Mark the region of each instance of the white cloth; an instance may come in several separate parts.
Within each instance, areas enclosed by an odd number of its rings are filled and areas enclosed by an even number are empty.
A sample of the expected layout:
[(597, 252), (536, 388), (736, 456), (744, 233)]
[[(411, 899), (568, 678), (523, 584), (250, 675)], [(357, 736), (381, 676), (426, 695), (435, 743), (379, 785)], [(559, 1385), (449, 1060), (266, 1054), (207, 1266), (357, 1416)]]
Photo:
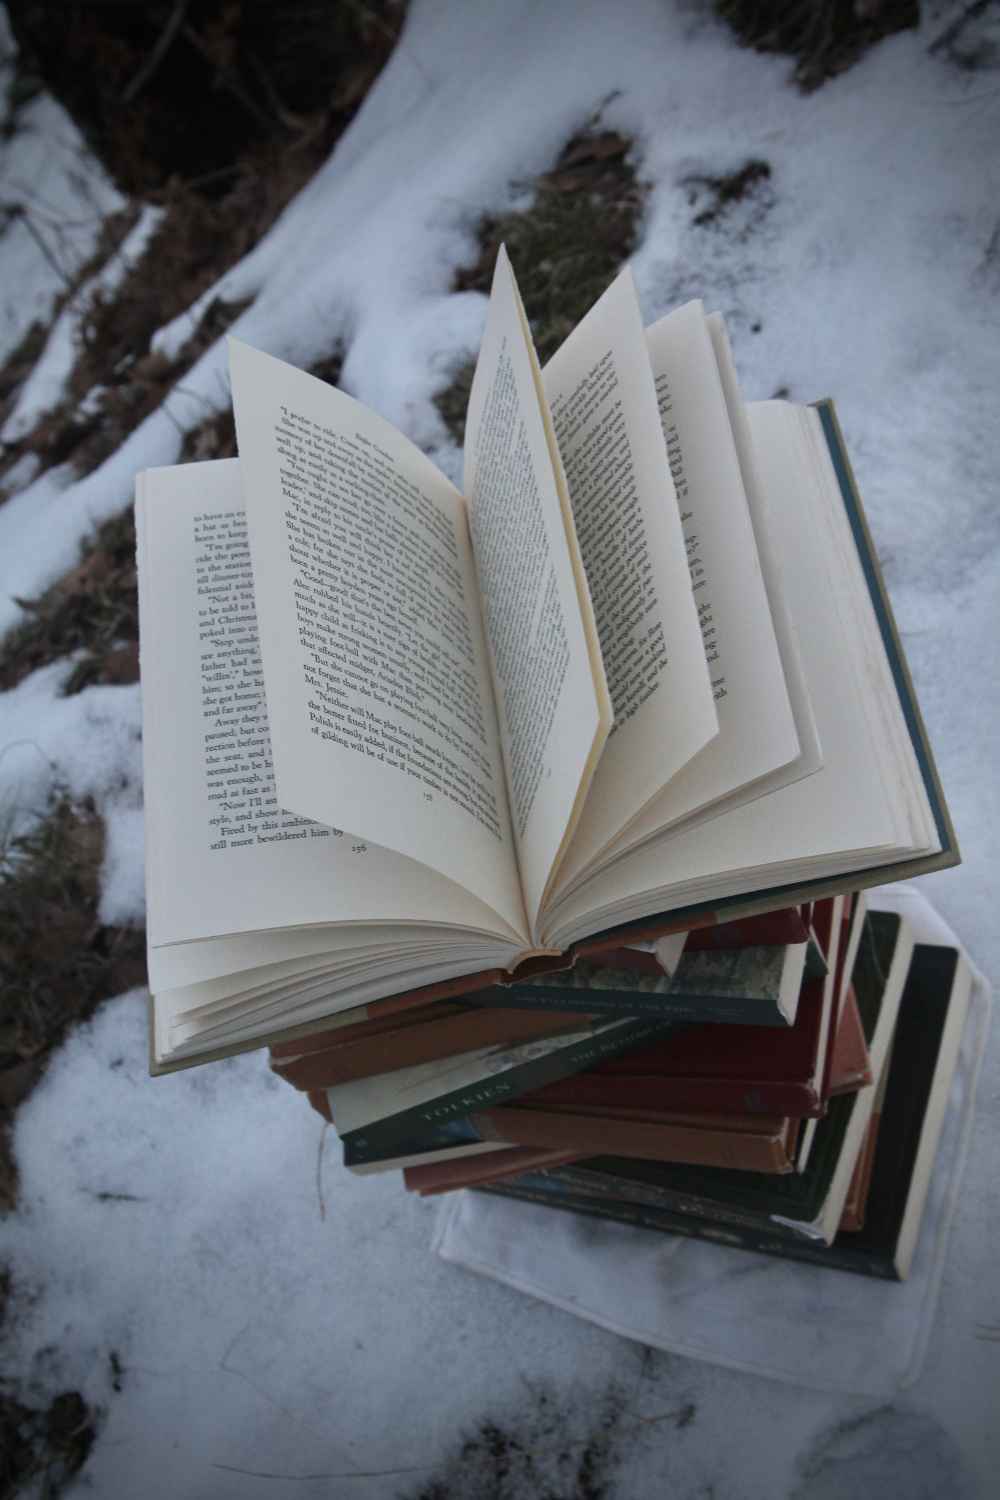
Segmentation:
[[(943, 1266), (948, 1231), (960, 1183), (990, 1006), (990, 987), (976, 968), (969, 1014), (914, 1261), (907, 1283), (899, 1284), (737, 1250), (523, 1202), (464, 1191), (444, 1197), (437, 1219), (431, 1250), (444, 1259), (486, 1275), (643, 1344), (765, 1376), (837, 1392), (890, 1396), (914, 1382), (923, 1363)], [(912, 924), (918, 941), (960, 946), (953, 933), (914, 886), (889, 886), (870, 893), (869, 908), (899, 910)]]

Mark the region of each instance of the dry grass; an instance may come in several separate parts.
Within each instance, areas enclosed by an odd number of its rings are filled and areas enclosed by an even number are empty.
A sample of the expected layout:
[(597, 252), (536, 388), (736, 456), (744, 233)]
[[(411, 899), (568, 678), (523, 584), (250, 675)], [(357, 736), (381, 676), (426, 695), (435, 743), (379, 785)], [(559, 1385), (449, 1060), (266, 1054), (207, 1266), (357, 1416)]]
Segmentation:
[[(474, 264), (457, 272), (454, 289), (489, 291), (500, 245), (505, 244), (517, 277), (539, 359), (545, 363), (607, 287), (637, 244), (646, 190), (628, 159), (631, 141), (613, 132), (596, 132), (591, 128), (569, 140), (553, 169), (532, 184), (519, 184), (534, 189), (527, 207), (484, 218), (478, 228), (479, 253)], [(451, 385), (434, 399), (456, 442), (461, 446), (473, 365), (465, 361), (454, 372)]]
[(85, 547), (81, 563), (37, 600), (20, 601), (30, 617), (5, 639), (0, 650), (0, 692), (11, 689), (28, 674), (56, 660), (78, 652), (86, 653), (71, 675), (63, 691), (68, 695), (95, 683), (126, 684), (138, 680), (138, 609), (137, 604), (134, 519), (131, 510), (103, 525)]
[(101, 1001), (145, 981), (145, 941), (142, 932), (104, 926), (98, 919), (99, 876), (104, 849), (104, 826), (91, 808), (74, 808), (60, 799), (29, 832), (7, 840), (0, 861), (0, 1211), (13, 1206), (17, 1180), (7, 1147), (6, 1130), (16, 1108), (40, 1077), (45, 1059), (71, 1021), (87, 1018)]
[[(306, 116), (290, 115), (248, 145), (225, 171), (187, 182), (174, 175), (164, 186), (146, 190), (146, 200), (163, 206), (165, 217), (139, 262), (112, 296), (94, 298), (84, 314), (77, 355), (63, 403), (43, 417), (32, 432), (0, 453), (0, 478), (29, 453), (38, 457), (38, 471), (69, 461), (80, 476), (91, 472), (110, 456), (249, 304), (213, 301), (174, 360), (149, 351), (153, 333), (187, 309), (258, 243), (285, 207), (324, 162), (391, 52), (405, 16), (406, 4), (392, 4), (375, 11), (367, 6), (342, 6), (337, 23), (343, 35), (343, 63), (327, 102)], [(9, 412), (44, 343), (45, 331), (36, 324), (0, 370), (0, 423)], [(139, 204), (135, 202), (107, 223), (97, 251), (75, 280), (78, 287), (104, 263), (137, 219)], [(87, 22), (96, 38), (102, 19), (95, 13)]]
[(252, 0), (193, 0), (179, 7), (171, 0), (77, 3), (21, 4), (10, 7), (22, 92), (44, 85), (60, 100), (123, 194), (147, 196), (177, 175), (215, 190), (245, 151), (273, 138), (288, 140), (305, 131), (326, 136), (326, 152), (355, 111), (393, 47), (405, 16), (406, 0), (284, 0), (280, 5)]
[(0, 1500), (7, 1500), (31, 1486), (31, 1494), (39, 1500), (55, 1500), (86, 1461), (96, 1437), (96, 1413), (86, 1406), (79, 1392), (66, 1392), (57, 1396), (46, 1409), (26, 1407), (10, 1396), (0, 1396)]
[(60, 799), (30, 831), (8, 840), (0, 873), (0, 1070), (41, 1058), (70, 1019), (88, 1015), (101, 1000), (143, 981), (144, 945), (141, 935), (128, 929), (104, 927), (98, 920), (99, 875), (104, 849), (103, 825), (92, 809), (72, 807)]
[(692, 221), (695, 226), (702, 227), (719, 223), (725, 217), (729, 207), (749, 199), (764, 200), (762, 207), (769, 206), (767, 185), (771, 177), (771, 168), (767, 162), (753, 158), (741, 168), (723, 177), (690, 173), (680, 184), (688, 190), (689, 204), (694, 207), (707, 197), (707, 205), (699, 208)]
[(790, 54), (796, 59), (792, 77), (805, 93), (818, 88), (825, 80), (849, 69), (873, 44), (890, 34), (919, 25), (919, 0), (714, 0), (715, 12), (735, 29), (742, 42), (759, 50)]

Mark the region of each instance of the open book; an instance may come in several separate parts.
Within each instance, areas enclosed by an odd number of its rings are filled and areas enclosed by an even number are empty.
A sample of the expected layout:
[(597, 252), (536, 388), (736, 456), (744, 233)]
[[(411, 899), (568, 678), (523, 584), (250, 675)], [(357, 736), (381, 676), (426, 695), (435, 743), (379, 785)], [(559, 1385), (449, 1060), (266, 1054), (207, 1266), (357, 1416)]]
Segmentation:
[(230, 360), (240, 459), (145, 471), (137, 485), (153, 1069), (176, 1066), (265, 1042), (403, 991), (426, 1000), (569, 962), (567, 955), (768, 909), (957, 862), (957, 849), (831, 409), (770, 402), (744, 408), (722, 319), (691, 302), (644, 332), (631, 272), (622, 274), (541, 371), (509, 263), (501, 252), (468, 410), (464, 499), (424, 453), (357, 400), (234, 340)]

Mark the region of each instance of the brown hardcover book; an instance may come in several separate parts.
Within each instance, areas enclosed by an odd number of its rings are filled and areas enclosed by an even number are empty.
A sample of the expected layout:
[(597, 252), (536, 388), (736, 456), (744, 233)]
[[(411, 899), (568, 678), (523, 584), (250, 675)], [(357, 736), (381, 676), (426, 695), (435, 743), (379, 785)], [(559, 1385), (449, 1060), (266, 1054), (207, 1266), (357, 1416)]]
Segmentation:
[(563, 1030), (588, 1018), (564, 1013), (538, 1012), (523, 1009), (461, 1006), (441, 1003), (392, 1016), (378, 1017), (298, 1042), (281, 1044), (271, 1048), (271, 1066), (274, 1072), (297, 1088), (305, 1091), (328, 1087), (466, 1053), (485, 1046), (500, 1046)]
[(868, 1050), (853, 988), (849, 984), (842, 1011), (834, 1045), (829, 1092), (830, 1098), (855, 1091), (873, 1083)]
[(485, 1139), (516, 1145), (594, 1155), (623, 1156), (771, 1173), (791, 1172), (800, 1120), (745, 1116), (677, 1116), (658, 1119), (635, 1118), (623, 1113), (595, 1115), (522, 1109), (516, 1106), (502, 1106), (472, 1117), (473, 1124)]
[(866, 1132), (850, 1184), (837, 1232), (859, 1233), (864, 1226), (867, 1201), (877, 1140), (879, 1116), (873, 1115)]
[(326, 1089), (317, 1089), (308, 1091), (308, 1100), (313, 1109), (317, 1111), (327, 1123), (334, 1124)]
[(860, 1150), (839, 1226), (841, 1232), (857, 1233), (864, 1229), (867, 1204), (877, 1146), (879, 1127), (884, 1105), (892, 1059), (891, 1047), (879, 1079), (874, 1098), (871, 1117)]

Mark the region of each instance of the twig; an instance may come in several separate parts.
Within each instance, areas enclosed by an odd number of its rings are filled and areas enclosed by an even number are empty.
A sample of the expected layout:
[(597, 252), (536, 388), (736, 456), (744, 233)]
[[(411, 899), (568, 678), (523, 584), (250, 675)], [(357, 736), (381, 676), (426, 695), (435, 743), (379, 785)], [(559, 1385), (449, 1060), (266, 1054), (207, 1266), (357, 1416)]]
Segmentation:
[(42, 253), (44, 257), (59, 279), (66, 290), (70, 290), (71, 282), (57, 262), (53, 254), (43, 238), (32, 222), (30, 214), (24, 204), (14, 204), (6, 206), (8, 215), (7, 226), (15, 219), (20, 219)]
[[(255, 1471), (213, 1462), (210, 1467), (247, 1476), (290, 1481), (309, 1482), (322, 1479), (380, 1478), (453, 1470), (496, 1462), (494, 1454), (486, 1454), (451, 1461), (378, 1470), (358, 1470), (353, 1473), (335, 1472), (300, 1475)], [(677, 1420), (679, 1426), (687, 1425), (695, 1413), (695, 1407), (690, 1403), (683, 1407), (623, 1426), (608, 1427), (599, 1435), (521, 1450), (510, 1456), (512, 1462), (556, 1453), (561, 1454), (573, 1448), (604, 1442), (611, 1438), (626, 1435), (647, 1427), (670, 1420)]]
[(222, 1372), (241, 1377), (260, 1395), (299, 1428), (317, 1441), (337, 1458), (354, 1466), (355, 1472), (360, 1468), (347, 1454), (334, 1447), (282, 1405), (250, 1377), (243, 1372), (231, 1366), (227, 1362), (235, 1346), (249, 1329), (248, 1323), (232, 1340), (225, 1353), (219, 1367)]
[(233, 95), (259, 122), (269, 129), (274, 129), (275, 120), (262, 109), (231, 71), (220, 64), (199, 34), (189, 23), (183, 22), (180, 27), (181, 33), (190, 44), (207, 59), (216, 70), (221, 82)]
[(316, 1168), (316, 1184), (319, 1203), (321, 1222), (325, 1222), (325, 1208), (322, 1189), (321, 1171), (325, 1139), (328, 1127), (328, 1122), (324, 1121), (319, 1137)]
[(173, 42), (182, 23), (187, 9), (188, 0), (177, 0), (148, 58), (122, 92), (122, 102), (130, 105), (158, 68)]
[(968, 5), (962, 15), (949, 25), (928, 48), (929, 55), (933, 55), (937, 52), (951, 45), (958, 37), (970, 21), (976, 18), (986, 10), (990, 4), (992, 0), (973, 0), (972, 4)]

